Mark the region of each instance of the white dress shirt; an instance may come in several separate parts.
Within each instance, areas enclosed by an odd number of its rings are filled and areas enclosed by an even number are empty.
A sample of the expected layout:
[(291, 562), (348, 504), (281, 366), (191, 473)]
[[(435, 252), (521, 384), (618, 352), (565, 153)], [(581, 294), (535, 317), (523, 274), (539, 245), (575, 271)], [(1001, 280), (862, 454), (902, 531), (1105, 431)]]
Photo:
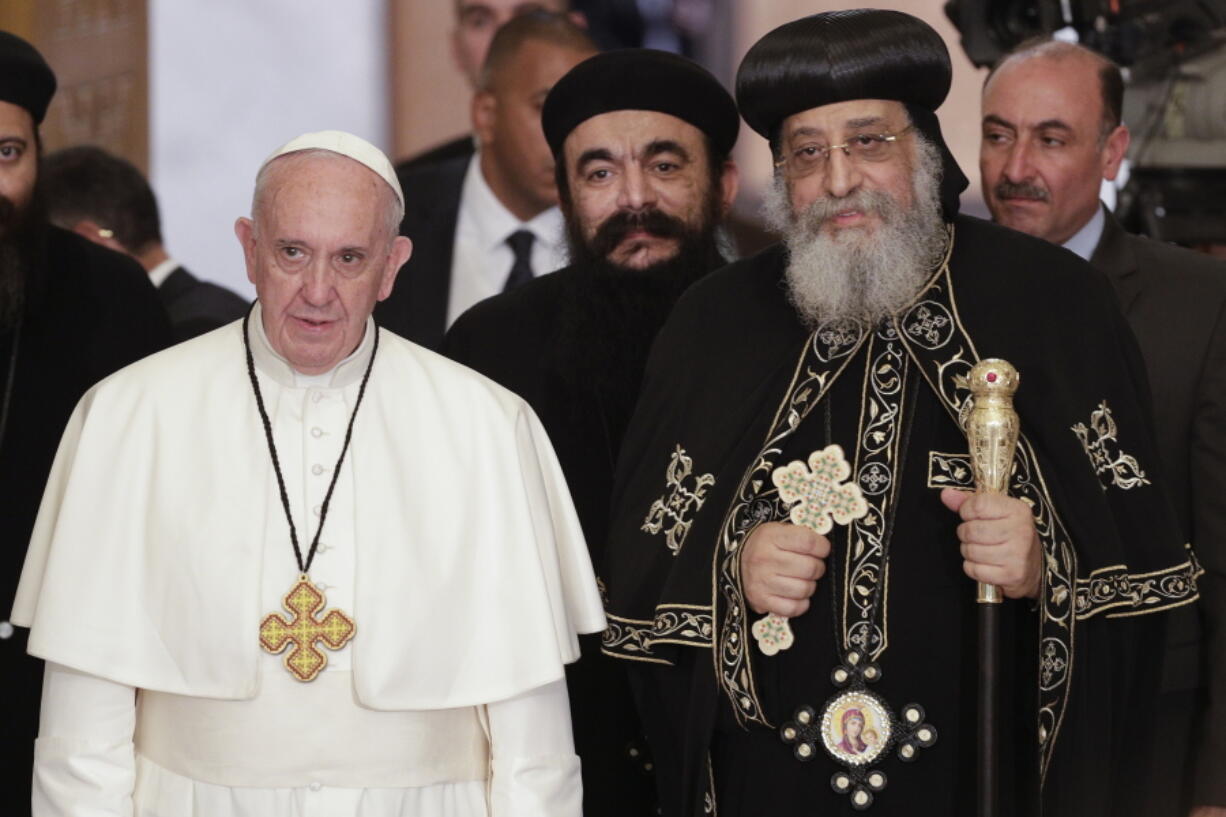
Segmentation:
[(155, 288), (160, 288), (167, 278), (180, 266), (176, 259), (168, 258), (157, 265), (152, 269), (148, 271), (148, 275)]
[(1081, 229), (1062, 245), (1066, 249), (1072, 251), (1084, 260), (1089, 261), (1099, 243), (1105, 224), (1105, 217), (1100, 203), (1093, 216)]
[(480, 169), (480, 156), (478, 152), (469, 164), (463, 184), (455, 235), (447, 313), (447, 327), (477, 302), (501, 293), (514, 262), (514, 253), (506, 241), (517, 230), (529, 230), (535, 237), (532, 250), (532, 266), (535, 277), (554, 271), (566, 265), (563, 216), (557, 207), (551, 207), (526, 222), (521, 222), (498, 199), (487, 183)]

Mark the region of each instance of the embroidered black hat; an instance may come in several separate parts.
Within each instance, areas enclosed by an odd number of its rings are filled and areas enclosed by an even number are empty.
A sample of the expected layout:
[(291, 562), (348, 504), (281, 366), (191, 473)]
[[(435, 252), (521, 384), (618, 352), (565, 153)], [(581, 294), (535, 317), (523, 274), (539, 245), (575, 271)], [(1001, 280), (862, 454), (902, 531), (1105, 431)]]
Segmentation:
[(36, 125), (42, 122), (57, 85), (55, 75), (40, 53), (26, 41), (6, 31), (0, 31), (0, 100), (14, 104), (27, 110), (31, 115)]
[(746, 122), (778, 151), (779, 131), (783, 121), (794, 114), (833, 103), (864, 99), (894, 100), (903, 104), (917, 130), (937, 147), (942, 157), (941, 201), (947, 219), (958, 211), (958, 196), (969, 184), (945, 143), (935, 111), (944, 102), (952, 83), (952, 68), (949, 51), (939, 34), (925, 22), (902, 11), (859, 9), (821, 13), (798, 19), (770, 31), (749, 49), (738, 70), (736, 82), (737, 103)]
[(566, 137), (578, 126), (594, 116), (621, 110), (646, 110), (672, 115), (694, 126), (707, 135), (718, 152), (727, 154), (735, 143), (739, 128), (739, 118), (732, 96), (708, 71), (692, 61), (675, 54), (651, 49), (619, 49), (595, 55), (578, 64), (554, 85), (543, 104), (542, 121), (546, 139), (555, 156), (560, 156)]

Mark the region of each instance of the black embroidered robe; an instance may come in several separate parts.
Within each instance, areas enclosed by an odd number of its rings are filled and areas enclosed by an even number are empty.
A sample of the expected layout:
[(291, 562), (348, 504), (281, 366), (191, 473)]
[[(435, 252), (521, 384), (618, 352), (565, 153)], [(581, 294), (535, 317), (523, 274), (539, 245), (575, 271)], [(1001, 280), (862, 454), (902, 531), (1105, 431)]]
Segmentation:
[[(719, 271), (686, 292), (657, 340), (620, 458), (605, 576), (610, 597), (604, 651), (626, 660), (657, 765), (663, 813), (673, 815), (851, 814), (849, 796), (832, 791), (831, 776), (846, 771), (818, 744), (805, 762), (779, 732), (806, 704), (819, 711), (836, 690), (830, 676), (848, 650), (856, 649), (878, 663), (882, 677), (870, 686), (894, 711), (919, 703), (939, 739), (907, 763), (891, 745), (870, 764), (888, 781), (870, 808), (875, 814), (973, 814), (976, 644), (973, 583), (963, 575), (954, 515), (939, 502), (940, 487), (973, 487), (959, 415), (969, 409), (966, 373), (982, 357), (1005, 357), (1022, 375), (1016, 402), (1023, 433), (1010, 492), (1031, 504), (1045, 555), (1041, 599), (1005, 602), (1003, 782), (1005, 814), (1129, 814), (1139, 770), (1160, 740), (1146, 711), (1159, 679), (1162, 631), (1156, 612), (1194, 601), (1197, 565), (1178, 534), (1158, 473), (1144, 369), (1107, 282), (1071, 253), (975, 219), (956, 218), (949, 256), (906, 310), (874, 327), (805, 329), (787, 301), (783, 278), (786, 254), (779, 246)], [(832, 444), (841, 445), (870, 509), (863, 519), (831, 530), (832, 553), (808, 612), (792, 621), (796, 644), (770, 658), (757, 650), (740, 580), (739, 549), (759, 523), (788, 518), (771, 480), (773, 470)]]

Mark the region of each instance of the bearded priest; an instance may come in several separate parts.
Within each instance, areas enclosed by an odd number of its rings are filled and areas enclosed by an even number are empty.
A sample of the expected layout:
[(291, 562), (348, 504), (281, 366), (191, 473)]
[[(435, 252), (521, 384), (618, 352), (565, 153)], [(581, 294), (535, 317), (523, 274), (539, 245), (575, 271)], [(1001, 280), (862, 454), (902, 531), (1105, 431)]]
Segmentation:
[(29, 650), (48, 661), (35, 766), (33, 813), (235, 817), (442, 815), (448, 817), (580, 814), (581, 790), (570, 725), (563, 665), (579, 657), (577, 634), (601, 629), (604, 618), (582, 534), (551, 446), (531, 409), (517, 397), (474, 373), (378, 328), (371, 317), (412, 248), (397, 234), (405, 199), (386, 156), (356, 136), (333, 131), (303, 135), (276, 151), (258, 171), (251, 216), (235, 224), (258, 300), (246, 318), (124, 369), (86, 393), (68, 425), (44, 497), (15, 605), (13, 622), (30, 628)]
[[(619, 462), (605, 572), (609, 597), (605, 652), (626, 660), (654, 756), (664, 812), (673, 815), (881, 814), (960, 815), (976, 813), (976, 581), (1003, 589), (999, 801), (1002, 815), (1132, 815), (1135, 772), (1161, 742), (1151, 739), (1150, 703), (1157, 688), (1164, 610), (1195, 601), (1197, 565), (1183, 545), (1162, 489), (1141, 360), (1107, 281), (1070, 252), (957, 213), (964, 178), (945, 145), (935, 112), (950, 89), (952, 63), (939, 34), (901, 11), (858, 10), (814, 14), (771, 31), (749, 50), (737, 73), (737, 97), (743, 119), (770, 142), (777, 170), (768, 208), (785, 242), (702, 278), (683, 295), (657, 338)], [(1015, 400), (1023, 437), (1012, 467), (1010, 497), (975, 492), (964, 430), (972, 365), (983, 358), (1005, 358), (1021, 373)]]

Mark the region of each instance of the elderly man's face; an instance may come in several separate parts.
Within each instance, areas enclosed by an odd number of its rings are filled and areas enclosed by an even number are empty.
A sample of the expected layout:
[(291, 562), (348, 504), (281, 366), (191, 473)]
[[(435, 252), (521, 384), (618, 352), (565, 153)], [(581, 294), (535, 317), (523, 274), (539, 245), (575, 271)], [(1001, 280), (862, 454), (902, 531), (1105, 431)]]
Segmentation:
[(1102, 179), (1114, 179), (1127, 149), (1129, 132), (1121, 125), (1103, 139), (1101, 88), (1096, 61), (1082, 55), (1054, 58), (1039, 56), (1005, 64), (992, 78), (983, 92), (980, 167), (984, 196), (996, 222), (1055, 243), (1064, 243), (1079, 231), (1097, 212)]
[(527, 221), (558, 202), (553, 157), (542, 128), (541, 112), (545, 97), (558, 80), (592, 53), (537, 40), (527, 40), (492, 81), (490, 90), (481, 92), (474, 97), (473, 110), (474, 130), (482, 145), (481, 166), (484, 176), (503, 204), (521, 220)]
[(457, 65), (475, 87), (493, 36), (498, 28), (517, 15), (531, 11), (540, 10), (562, 13), (566, 11), (568, 6), (567, 0), (456, 0), (457, 24), (453, 34), (453, 55)]
[[(900, 209), (905, 210), (913, 203), (914, 139), (904, 106), (900, 102), (884, 100), (852, 100), (823, 106), (792, 115), (783, 121), (781, 128), (782, 171), (786, 176), (792, 213), (801, 214), (820, 199), (831, 206), (829, 217), (823, 220), (822, 230), (832, 234), (858, 230), (868, 241), (882, 223), (882, 216), (861, 193), (880, 193), (889, 196)], [(824, 148), (852, 143), (858, 140), (871, 140), (875, 147), (868, 160), (853, 147), (850, 156), (842, 149), (831, 150), (824, 161), (811, 162)], [(874, 141), (883, 136), (895, 136), (895, 141)]]
[(365, 324), (376, 302), (389, 296), (399, 267), (407, 260), (411, 247), (408, 239), (394, 235), (388, 212), (395, 198), (387, 183), (366, 167), (339, 155), (313, 153), (280, 157), (268, 169), (265, 191), (253, 220), (240, 218), (235, 230), (243, 246), (249, 279), (254, 283), (262, 308), (264, 329), (272, 347), (302, 374), (320, 374), (330, 370), (354, 350), (363, 338)]
[(23, 108), (7, 102), (0, 101), (0, 240), (4, 237), (9, 227), (29, 203), (34, 190), (37, 173), (37, 154), (34, 122), (29, 112)]
[[(645, 269), (676, 257), (682, 245), (681, 228), (699, 231), (713, 209), (718, 218), (728, 211), (737, 188), (736, 166), (729, 164), (720, 171), (718, 189), (712, 189), (711, 159), (703, 133), (692, 125), (672, 115), (651, 111), (625, 110), (602, 114), (584, 121), (567, 136), (563, 148), (571, 201), (569, 217), (576, 220), (586, 244), (603, 244), (610, 231), (605, 226), (620, 226), (607, 242), (607, 261), (631, 269)], [(717, 207), (711, 208), (712, 196), (718, 199)]]

